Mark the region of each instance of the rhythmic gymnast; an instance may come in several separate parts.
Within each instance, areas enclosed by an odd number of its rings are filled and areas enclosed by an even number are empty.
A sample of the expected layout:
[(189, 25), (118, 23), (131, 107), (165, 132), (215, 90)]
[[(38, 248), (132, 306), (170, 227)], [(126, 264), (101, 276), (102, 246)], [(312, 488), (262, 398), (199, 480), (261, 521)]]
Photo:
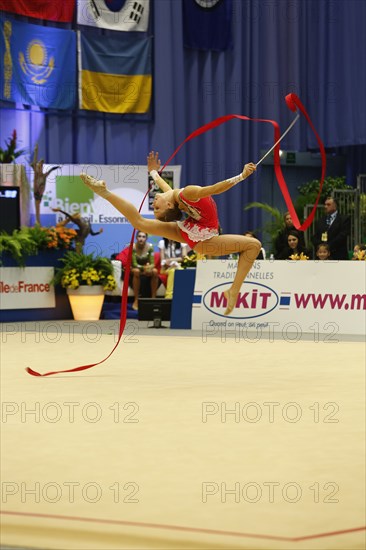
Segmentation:
[[(84, 183), (94, 192), (109, 202), (128, 219), (134, 228), (149, 234), (188, 244), (194, 251), (204, 255), (215, 256), (222, 256), (235, 253), (239, 254), (237, 269), (232, 285), (224, 294), (227, 301), (227, 307), (224, 314), (229, 315), (235, 306), (239, 292), (247, 274), (250, 270), (261, 248), (261, 244), (257, 239), (240, 235), (219, 235), (219, 223), (216, 204), (212, 196), (220, 194), (228, 190), (251, 175), (256, 169), (256, 164), (250, 163), (245, 165), (241, 174), (229, 179), (204, 187), (193, 185), (180, 189), (172, 189), (169, 184), (157, 173), (161, 166), (158, 154), (151, 151), (147, 158), (148, 171), (153, 179), (158, 185), (162, 192), (155, 195), (153, 204), (155, 220), (144, 218), (130, 202), (114, 194), (108, 190), (103, 180), (98, 181), (94, 178), (85, 174), (79, 175)], [(183, 212), (188, 216), (180, 222)]]

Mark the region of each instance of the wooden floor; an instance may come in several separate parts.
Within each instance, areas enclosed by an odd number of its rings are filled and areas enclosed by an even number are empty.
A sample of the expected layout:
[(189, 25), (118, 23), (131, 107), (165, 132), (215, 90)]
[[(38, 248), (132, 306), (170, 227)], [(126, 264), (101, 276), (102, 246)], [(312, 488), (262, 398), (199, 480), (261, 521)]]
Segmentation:
[(279, 339), (254, 342), (236, 341), (234, 336), (212, 336), (205, 341), (198, 332), (149, 329), (145, 324), (130, 321), (119, 347), (105, 363), (83, 372), (40, 378), (27, 375), (25, 366), (42, 372), (71, 368), (103, 359), (116, 344), (117, 322), (81, 323), (62, 321), (3, 325), (1, 350), (2, 542), (4, 546), (50, 549), (100, 550), (119, 549), (264, 549), (269, 550), (362, 549), (365, 544), (365, 406), (365, 343), (359, 339), (314, 342), (310, 337), (294, 343)]

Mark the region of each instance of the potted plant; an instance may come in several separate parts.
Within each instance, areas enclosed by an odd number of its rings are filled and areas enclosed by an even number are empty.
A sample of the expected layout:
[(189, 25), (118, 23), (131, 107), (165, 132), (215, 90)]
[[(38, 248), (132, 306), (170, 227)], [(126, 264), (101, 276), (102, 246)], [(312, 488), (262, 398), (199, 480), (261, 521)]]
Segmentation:
[(19, 230), (14, 230), (10, 235), (4, 232), (0, 233), (0, 266), (2, 263), (2, 258), (10, 257), (21, 267), (25, 267), (28, 256), (33, 256), (46, 251), (57, 251), (60, 255), (65, 250), (69, 249), (75, 245), (75, 239), (78, 233), (73, 229), (66, 228), (59, 225), (52, 227), (42, 227), (37, 224), (33, 227), (23, 227)]
[(16, 149), (17, 145), (17, 134), (14, 128), (11, 138), (6, 141), (5, 140), (6, 148), (4, 149), (0, 147), (0, 164), (9, 164), (14, 162), (16, 158), (23, 155), (27, 151), (24, 149)]
[(0, 265), (3, 265), (3, 258), (10, 257), (15, 261), (19, 267), (24, 267), (28, 256), (31, 255), (37, 254), (38, 248), (36, 243), (32, 238), (28, 231), (24, 229), (20, 230), (14, 230), (11, 235), (3, 231), (0, 235)]
[(204, 255), (197, 253), (193, 251), (190, 251), (183, 259), (181, 263), (181, 268), (186, 269), (196, 268), (198, 259), (199, 260), (205, 260), (206, 258)]
[(274, 252), (276, 238), (279, 232), (283, 229), (284, 225), (283, 213), (281, 213), (279, 209), (270, 205), (266, 203), (256, 202), (252, 202), (244, 208), (245, 211), (254, 208), (259, 208), (261, 209), (272, 217), (270, 220), (265, 223), (262, 229), (263, 232), (270, 237), (270, 243), (266, 242), (264, 246), (269, 246), (270, 252)]
[(59, 224), (51, 227), (44, 227), (37, 224), (35, 226), (27, 228), (23, 228), (24, 232), (26, 230), (37, 246), (38, 250), (60, 250), (69, 249), (75, 246), (75, 241), (77, 234), (76, 230), (70, 228), (66, 228)]
[(107, 290), (114, 290), (116, 286), (114, 275), (113, 265), (109, 259), (91, 254), (86, 254), (69, 251), (58, 261), (63, 265), (55, 269), (55, 273), (52, 283), (55, 285), (60, 285), (65, 288), (69, 298), (72, 311), (75, 320), (98, 320), (100, 315), (104, 299), (104, 292)]

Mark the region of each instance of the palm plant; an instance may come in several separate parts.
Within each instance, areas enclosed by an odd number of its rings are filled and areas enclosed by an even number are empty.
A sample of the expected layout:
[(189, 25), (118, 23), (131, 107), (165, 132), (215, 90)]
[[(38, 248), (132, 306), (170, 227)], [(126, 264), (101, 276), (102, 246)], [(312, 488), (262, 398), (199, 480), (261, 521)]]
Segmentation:
[(11, 163), (15, 161), (15, 159), (24, 154), (27, 151), (23, 149), (16, 150), (17, 142), (17, 134), (14, 128), (11, 138), (5, 141), (6, 149), (2, 149), (0, 146), (0, 163)]
[(14, 230), (12, 234), (0, 233), (0, 258), (4, 253), (8, 253), (17, 263), (20, 266), (24, 268), (27, 256), (37, 253), (37, 245), (27, 230), (24, 228), (20, 230)]
[(266, 203), (256, 202), (252, 202), (247, 205), (244, 209), (245, 211), (254, 208), (260, 208), (272, 217), (270, 220), (265, 223), (262, 229), (263, 232), (269, 235), (272, 247), (274, 248), (274, 243), (277, 236), (279, 232), (283, 229), (284, 225), (283, 214), (279, 209), (270, 205)]

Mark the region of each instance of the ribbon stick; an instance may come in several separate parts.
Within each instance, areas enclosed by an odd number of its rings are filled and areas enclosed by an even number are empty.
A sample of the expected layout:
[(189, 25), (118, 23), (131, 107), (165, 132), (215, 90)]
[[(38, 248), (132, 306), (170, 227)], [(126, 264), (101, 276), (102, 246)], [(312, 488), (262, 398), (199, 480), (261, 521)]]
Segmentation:
[(291, 123), (284, 133), (283, 133), (279, 139), (265, 154), (256, 164), (256, 166), (257, 166), (262, 163), (262, 162), (274, 149), (282, 140), (287, 134), (291, 129), (300, 117), (300, 116), (298, 113), (295, 118)]

